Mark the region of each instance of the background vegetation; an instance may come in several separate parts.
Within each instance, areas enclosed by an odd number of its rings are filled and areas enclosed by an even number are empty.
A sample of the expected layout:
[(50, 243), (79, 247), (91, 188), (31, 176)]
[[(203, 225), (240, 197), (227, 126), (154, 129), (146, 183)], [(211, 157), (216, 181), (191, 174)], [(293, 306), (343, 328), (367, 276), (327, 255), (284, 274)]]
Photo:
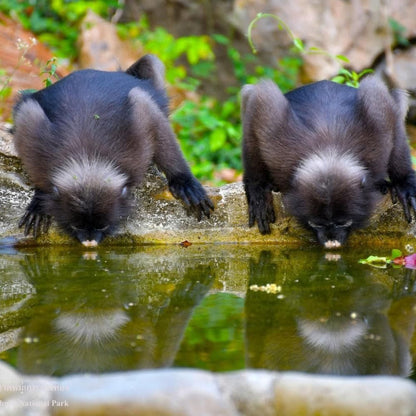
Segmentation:
[[(295, 87), (302, 62), (299, 54), (295, 52), (277, 63), (275, 68), (257, 65), (255, 54), (241, 55), (232, 45), (230, 39), (219, 34), (175, 38), (163, 28), (150, 29), (147, 19), (143, 17), (140, 21), (116, 25), (121, 38), (139, 42), (144, 53), (155, 53), (166, 65), (168, 83), (184, 91), (195, 91), (199, 94), (189, 95), (178, 108), (174, 109), (171, 115), (172, 123), (186, 157), (190, 163), (193, 173), (200, 179), (216, 185), (224, 183), (222, 172), (228, 172), (229, 180), (235, 179), (241, 171), (241, 152), (240, 148), (241, 134), (239, 91), (242, 85), (255, 82), (265, 76), (273, 79), (285, 91)], [(51, 48), (58, 61), (63, 59), (70, 62), (75, 62), (78, 54), (77, 42), (81, 22), (89, 8), (109, 21), (119, 6), (116, 0), (83, 1), (77, 0), (0, 0), (0, 10), (21, 22), (25, 28), (33, 32), (39, 40)], [(225, 48), (231, 64), (234, 81), (225, 93), (225, 98), (220, 100), (213, 96), (198, 93), (206, 80), (217, 76), (217, 59), (213, 50), (219, 45)], [(56, 70), (55, 64), (49, 70)]]

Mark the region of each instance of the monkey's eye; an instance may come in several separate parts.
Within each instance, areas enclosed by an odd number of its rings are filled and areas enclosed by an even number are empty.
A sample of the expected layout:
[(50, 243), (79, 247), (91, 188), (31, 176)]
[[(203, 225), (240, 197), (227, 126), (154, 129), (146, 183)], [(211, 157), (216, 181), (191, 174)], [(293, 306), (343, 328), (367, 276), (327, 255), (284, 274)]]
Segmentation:
[(336, 224), (336, 228), (347, 228), (351, 226), (353, 222), (351, 219), (343, 223), (340, 223)]
[(96, 231), (103, 232), (104, 232), (109, 229), (109, 227), (111, 226), (107, 225), (101, 228), (97, 228)]
[(78, 228), (75, 226), (74, 225), (70, 225), (70, 227), (73, 231), (80, 232), (84, 231), (84, 229)]
[(320, 229), (325, 227), (325, 226), (321, 224), (317, 224), (311, 221), (308, 221), (308, 225), (313, 228), (316, 229)]

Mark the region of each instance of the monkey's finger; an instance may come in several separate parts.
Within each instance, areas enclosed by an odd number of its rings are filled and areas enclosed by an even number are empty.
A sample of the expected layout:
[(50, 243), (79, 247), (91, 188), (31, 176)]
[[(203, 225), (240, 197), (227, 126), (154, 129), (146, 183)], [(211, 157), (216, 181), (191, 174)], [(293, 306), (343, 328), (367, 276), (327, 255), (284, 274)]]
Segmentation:
[(390, 187), (390, 193), (391, 199), (393, 204), (397, 203), (397, 193), (395, 188), (394, 187)]
[(31, 211), (26, 211), (22, 217), (21, 218), (18, 224), (19, 229), (20, 228), (25, 224), (26, 224), (28, 218), (31, 213), (29, 212)]
[(34, 220), (33, 229), (33, 234), (35, 239), (36, 239), (39, 233), (41, 226), (42, 216), (38, 215), (36, 215)]
[(207, 218), (210, 218), (211, 210), (212, 202), (208, 199), (206, 199), (202, 201), (200, 205), (202, 209), (203, 212)]
[(416, 213), (416, 197), (413, 197), (413, 196), (408, 199), (410, 199), (410, 203), (414, 212)]
[(50, 227), (51, 223), (51, 216), (47, 215), (44, 220), (43, 227), (43, 232), (46, 233), (47, 233)]
[(206, 197), (205, 200), (204, 200), (210, 210), (211, 209), (213, 211), (214, 211), (214, 207), (215, 208), (213, 203), (209, 197)]
[(256, 219), (254, 211), (250, 206), (249, 208), (249, 224), (248, 224), (250, 228), (254, 226)]
[(401, 204), (402, 204), (405, 217), (408, 222), (411, 222), (411, 218), (407, 201), (405, 196), (402, 192), (398, 191), (397, 190), (397, 195)]
[(27, 219), (25, 226), (24, 233), (25, 236), (29, 235), (33, 226), (34, 218), (35, 218), (35, 214), (31, 213), (30, 214)]

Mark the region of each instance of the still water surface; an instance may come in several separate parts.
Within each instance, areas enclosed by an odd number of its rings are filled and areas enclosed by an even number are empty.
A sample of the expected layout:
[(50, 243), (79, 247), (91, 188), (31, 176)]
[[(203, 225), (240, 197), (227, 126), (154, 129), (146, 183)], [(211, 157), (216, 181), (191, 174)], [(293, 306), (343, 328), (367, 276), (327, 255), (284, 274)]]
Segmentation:
[(395, 374), (411, 378), (416, 354), (416, 271), (402, 268), (377, 269), (358, 264), (358, 260), (371, 254), (388, 255), (390, 251), (378, 252), (368, 249), (327, 253), (319, 249), (300, 250), (273, 246), (239, 246), (231, 245), (179, 247), (101, 248), (96, 251), (84, 251), (80, 248), (14, 250), (6, 245), (0, 246), (0, 357), (27, 374), (61, 375), (70, 373), (101, 372), (175, 366), (193, 367), (221, 371), (249, 368), (304, 371), (315, 373), (358, 375), (373, 374)]

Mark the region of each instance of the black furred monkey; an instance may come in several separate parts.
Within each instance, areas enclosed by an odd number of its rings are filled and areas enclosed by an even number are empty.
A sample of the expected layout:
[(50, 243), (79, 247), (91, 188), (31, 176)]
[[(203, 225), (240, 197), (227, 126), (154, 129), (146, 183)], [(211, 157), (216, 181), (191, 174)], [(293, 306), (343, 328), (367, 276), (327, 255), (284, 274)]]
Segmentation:
[(168, 101), (164, 84), (164, 67), (160, 60), (152, 55), (145, 55), (125, 72), (108, 72), (93, 70), (79, 70), (52, 85), (35, 93), (23, 95), (14, 110), (14, 139), (16, 149), (35, 188), (35, 193), (19, 225), (24, 226), (26, 235), (32, 231), (35, 237), (43, 230), (47, 230), (52, 216), (61, 228), (87, 246), (96, 246), (105, 236), (114, 232), (122, 218), (126, 217), (132, 204), (130, 189), (140, 184), (150, 165), (154, 162), (166, 176), (170, 191), (201, 219), (202, 215), (209, 217), (213, 206), (204, 189), (192, 174), (182, 154), (168, 119)]
[(253, 226), (256, 221), (261, 234), (271, 233), (270, 226), (275, 220), (271, 191), (280, 191), (288, 211), (304, 226), (314, 232), (318, 241), (327, 248), (338, 247), (345, 243), (350, 232), (365, 225), (382, 191), (388, 188), (402, 203), (406, 220), (411, 221), (410, 208), (416, 211), (416, 178), (411, 163), (404, 122), (407, 110), (407, 99), (405, 91), (389, 90), (380, 79), (372, 76), (362, 80), (358, 89), (328, 81), (321, 81), (298, 88), (284, 95), (272, 81), (264, 80), (255, 85), (244, 85), (242, 92), (243, 146), (244, 183), (249, 209), (249, 225)]

